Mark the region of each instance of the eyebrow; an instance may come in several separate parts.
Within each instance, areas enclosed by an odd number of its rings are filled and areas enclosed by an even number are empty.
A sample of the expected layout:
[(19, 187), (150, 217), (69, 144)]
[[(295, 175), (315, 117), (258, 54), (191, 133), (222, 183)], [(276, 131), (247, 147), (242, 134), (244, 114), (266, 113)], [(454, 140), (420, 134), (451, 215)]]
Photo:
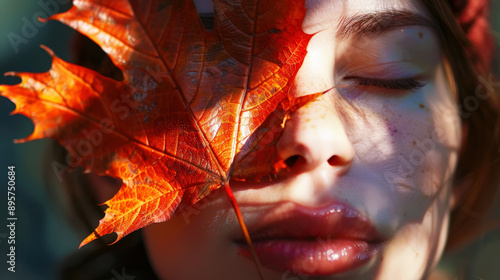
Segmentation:
[(339, 26), (336, 35), (337, 39), (341, 40), (345, 40), (352, 37), (355, 38), (359, 38), (364, 36), (371, 37), (393, 29), (406, 26), (419, 25), (435, 28), (435, 25), (429, 20), (421, 15), (408, 11), (386, 11), (382, 12), (370, 13), (344, 17), (340, 19)]

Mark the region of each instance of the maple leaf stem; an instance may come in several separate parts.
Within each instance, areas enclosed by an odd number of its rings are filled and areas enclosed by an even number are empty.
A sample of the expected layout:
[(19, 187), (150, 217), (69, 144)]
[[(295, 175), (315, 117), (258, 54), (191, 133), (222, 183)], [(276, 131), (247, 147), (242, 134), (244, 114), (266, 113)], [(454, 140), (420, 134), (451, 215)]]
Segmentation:
[(259, 276), (261, 280), (264, 280), (262, 269), (259, 259), (256, 253), (252, 242), (246, 226), (245, 224), (238, 205), (231, 189), (228, 183), (224, 183), (223, 185), (227, 196), (229, 200), (231, 203), (236, 215), (247, 244), (249, 247), (252, 257), (257, 269)]

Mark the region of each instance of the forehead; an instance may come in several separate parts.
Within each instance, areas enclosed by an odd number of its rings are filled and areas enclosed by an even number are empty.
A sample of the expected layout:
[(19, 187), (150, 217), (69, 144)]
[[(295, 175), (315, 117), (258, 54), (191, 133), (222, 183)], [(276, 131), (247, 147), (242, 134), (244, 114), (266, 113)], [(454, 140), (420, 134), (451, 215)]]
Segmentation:
[(303, 29), (305, 33), (313, 34), (325, 29), (336, 28), (343, 18), (372, 13), (392, 11), (408, 11), (422, 16), (428, 19), (430, 19), (424, 7), (420, 1), (414, 0), (306, 0), (306, 15), (303, 24)]

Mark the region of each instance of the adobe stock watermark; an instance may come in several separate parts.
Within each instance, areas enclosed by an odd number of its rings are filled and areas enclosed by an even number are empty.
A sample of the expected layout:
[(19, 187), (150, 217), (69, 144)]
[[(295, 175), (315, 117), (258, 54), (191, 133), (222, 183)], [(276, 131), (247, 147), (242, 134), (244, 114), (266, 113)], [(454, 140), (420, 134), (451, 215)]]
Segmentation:
[(212, 191), (202, 199), (194, 204), (192, 205), (188, 205), (184, 204), (181, 202), (177, 208), (181, 210), (180, 215), (183, 219), (186, 224), (190, 224), (192, 216), (196, 216), (200, 214), (202, 210), (209, 206), (213, 201), (219, 197), (218, 192), (214, 191)]
[[(427, 155), (436, 150), (437, 146), (442, 144), (445, 136), (445, 129), (437, 127), (429, 137), (415, 140), (415, 148), (405, 156), (399, 155), (395, 160), (398, 162), (396, 170), (386, 171), (383, 175), (384, 180), (388, 183), (393, 183), (404, 182), (407, 177), (412, 175), (418, 167), (422, 165)], [(500, 82), (495, 81), (491, 74), (486, 78), (483, 76), (478, 76), (478, 80), (479, 84), (477, 85), (473, 95), (466, 96), (458, 105), (456, 112), (450, 108), (442, 108), (442, 117), (458, 114), (462, 120), (470, 118), (472, 114), (480, 108), (481, 102), (485, 102), (495, 94), (495, 88), (500, 89)], [(456, 127), (460, 125), (457, 118), (450, 117), (443, 125), (450, 125)]]
[(119, 272), (115, 269), (113, 269), (112, 268), (111, 273), (114, 277), (110, 279), (112, 280), (133, 280), (137, 277), (136, 276), (127, 274), (124, 266), (121, 270), (121, 272)]
[[(74, 147), (66, 146), (65, 149), (69, 152), (66, 156), (65, 164), (57, 161), (52, 161), (51, 166), (55, 173), (59, 182), (63, 182), (63, 174), (81, 165), (84, 159), (92, 155), (97, 147), (101, 145), (107, 135), (115, 132), (116, 126), (110, 117), (101, 119), (97, 128), (89, 129), (83, 129), (82, 134), (86, 137), (79, 141)], [(114, 114), (116, 114), (119, 120), (125, 120), (131, 114), (133, 103), (128, 97), (123, 95), (120, 99), (115, 99), (111, 104), (110, 111)]]
[(19, 32), (10, 32), (7, 34), (7, 38), (16, 54), (19, 52), (21, 45), (25, 45), (29, 43), (29, 39), (34, 38), (38, 33), (40, 28), (42, 28), (46, 23), (39, 20), (39, 18), (45, 19), (54, 14), (59, 12), (62, 6), (67, 4), (71, 2), (71, 0), (39, 0), (37, 3), (41, 10), (36, 11), (31, 17), (24, 16), (20, 19), (23, 24)]
[[(124, 94), (109, 103), (109, 111), (113, 116), (102, 118), (94, 128), (90, 129), (83, 128), (81, 132), (84, 137), (78, 141), (75, 145), (64, 147), (69, 152), (65, 159), (65, 164), (58, 161), (52, 161), (51, 166), (54, 171), (59, 182), (63, 182), (63, 175), (77, 167), (82, 165), (83, 161), (90, 159), (99, 146), (104, 142), (109, 135), (116, 132), (116, 125), (113, 120), (124, 121), (130, 116), (135, 113), (142, 111), (145, 105), (142, 102), (147, 94), (138, 90), (129, 95)], [(149, 75), (145, 75), (142, 80), (138, 81), (138, 84), (143, 84), (147, 85), (151, 84), (151, 79), (158, 83), (162, 73), (155, 72), (149, 65), (146, 69)], [(146, 86), (143, 90), (147, 90)]]
[(491, 73), (487, 78), (482, 75), (478, 76), (478, 80), (479, 84), (477, 85), (473, 95), (466, 96), (463, 100), (462, 104), (459, 104), (458, 107), (460, 116), (465, 119), (470, 117), (471, 114), (479, 109), (480, 105), (480, 101), (485, 101), (493, 96), (495, 92), (495, 88), (498, 88), (500, 91), (500, 82), (494, 80)]

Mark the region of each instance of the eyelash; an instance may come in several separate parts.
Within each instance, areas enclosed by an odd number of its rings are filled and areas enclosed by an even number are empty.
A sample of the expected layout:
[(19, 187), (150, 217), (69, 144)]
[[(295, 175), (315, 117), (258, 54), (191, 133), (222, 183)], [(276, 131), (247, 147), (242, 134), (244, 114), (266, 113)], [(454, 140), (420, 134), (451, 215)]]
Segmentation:
[(372, 86), (385, 89), (401, 90), (405, 90), (407, 91), (411, 90), (415, 90), (426, 85), (416, 80), (411, 78), (401, 79), (390, 80), (384, 79), (378, 79), (358, 77), (353, 76), (349, 76), (344, 78), (346, 80), (353, 80), (357, 85), (366, 86)]

